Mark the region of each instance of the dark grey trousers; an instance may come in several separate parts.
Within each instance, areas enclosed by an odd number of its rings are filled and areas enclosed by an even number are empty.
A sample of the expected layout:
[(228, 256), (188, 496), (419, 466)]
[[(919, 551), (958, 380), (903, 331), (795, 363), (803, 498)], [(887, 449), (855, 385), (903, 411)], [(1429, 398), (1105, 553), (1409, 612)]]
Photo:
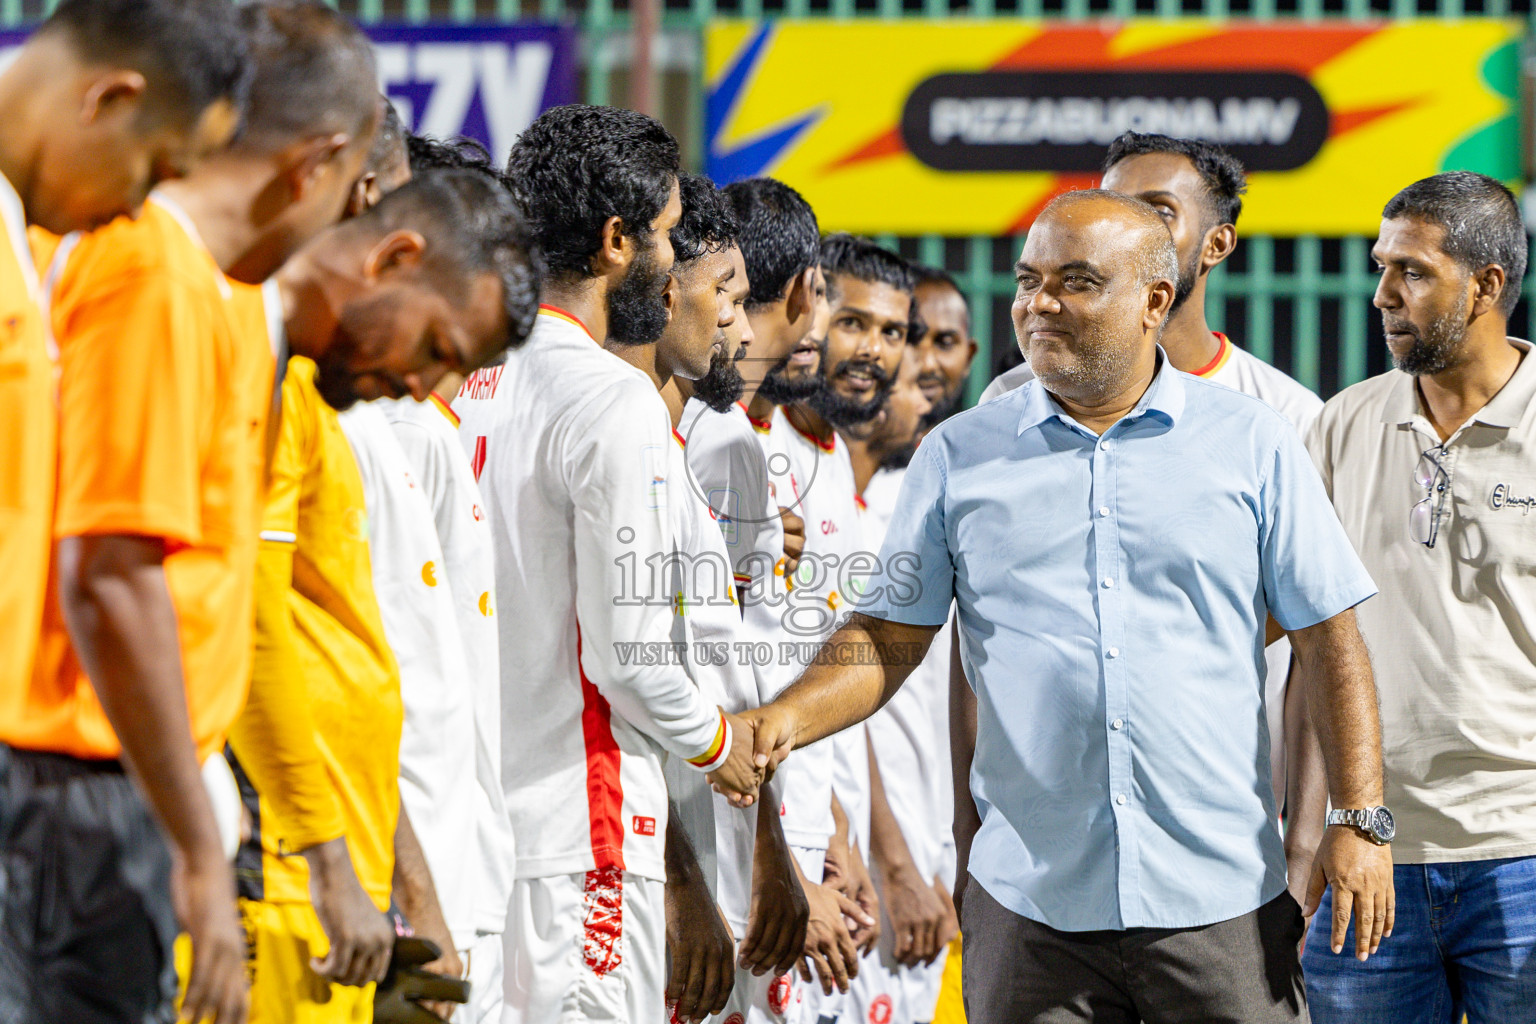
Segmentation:
[(1248, 915), (1198, 928), (1062, 932), (1006, 910), (972, 878), (967, 885), (963, 907), (963, 997), (969, 1024), (1067, 1024), (1090, 1021), (1099, 1024), (1218, 1024), (1262, 1024), (1309, 1021), (1297, 948), (1304, 929), (1300, 908), (1287, 892)]

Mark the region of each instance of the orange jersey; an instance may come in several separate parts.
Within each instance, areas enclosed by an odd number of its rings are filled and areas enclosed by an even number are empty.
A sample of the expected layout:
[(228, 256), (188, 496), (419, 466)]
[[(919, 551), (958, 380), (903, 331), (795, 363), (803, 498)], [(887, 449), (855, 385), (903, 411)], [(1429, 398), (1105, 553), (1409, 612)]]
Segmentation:
[(38, 307), (38, 281), (28, 248), (23, 207), (11, 184), (0, 175), (0, 213), (6, 238), (0, 246), (0, 454), (0, 636), (0, 721), (13, 720), (23, 713), (27, 681), (32, 670), (47, 583), (56, 460), (57, 408), (55, 398), (55, 369), (49, 353), (45, 323)]
[[(193, 739), (202, 758), (221, 748), (245, 700), (253, 641), (253, 596), (264, 432), (275, 364), (265, 331), (236, 330), (229, 311), (230, 287), (184, 214), (157, 196), (137, 221), (119, 220), (100, 231), (55, 242), (34, 233), (49, 289), (47, 307), (60, 354), (59, 485), (53, 537), (119, 534), (161, 538), (166, 545), (165, 576), (176, 614)], [(15, 746), (61, 752), (83, 758), (117, 758), (121, 747), (69, 643), (57, 597), (49, 596), (32, 684), (22, 716), (0, 722), (0, 738)]]

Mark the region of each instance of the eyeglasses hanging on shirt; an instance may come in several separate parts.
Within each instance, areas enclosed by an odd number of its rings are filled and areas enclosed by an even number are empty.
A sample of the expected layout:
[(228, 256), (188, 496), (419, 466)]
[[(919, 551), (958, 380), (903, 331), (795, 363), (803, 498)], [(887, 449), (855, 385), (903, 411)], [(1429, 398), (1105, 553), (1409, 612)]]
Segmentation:
[(1415, 541), (1429, 548), (1433, 548), (1437, 538), (1440, 523), (1447, 509), (1450, 496), (1449, 476), (1440, 461), (1445, 452), (1443, 443), (1422, 452), (1415, 471), (1415, 480), (1424, 491), (1424, 496), (1410, 509), (1409, 524), (1410, 534)]

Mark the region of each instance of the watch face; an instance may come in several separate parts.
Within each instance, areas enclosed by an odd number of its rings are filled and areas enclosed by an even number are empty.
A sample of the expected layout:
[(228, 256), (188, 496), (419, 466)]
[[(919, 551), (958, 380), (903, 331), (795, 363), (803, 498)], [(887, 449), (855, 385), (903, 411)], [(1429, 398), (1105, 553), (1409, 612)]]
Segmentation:
[(1395, 836), (1395, 820), (1392, 814), (1387, 808), (1379, 806), (1373, 809), (1369, 831), (1382, 843), (1390, 843)]

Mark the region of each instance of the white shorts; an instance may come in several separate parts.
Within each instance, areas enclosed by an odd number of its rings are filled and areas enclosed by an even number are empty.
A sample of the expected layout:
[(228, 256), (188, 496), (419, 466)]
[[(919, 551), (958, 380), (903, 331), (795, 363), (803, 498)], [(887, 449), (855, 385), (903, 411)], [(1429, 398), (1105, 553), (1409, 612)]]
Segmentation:
[(927, 1024), (932, 1020), (941, 989), (947, 949), (930, 965), (907, 968), (894, 962), (882, 934), (881, 948), (861, 959), (859, 976), (852, 981), (842, 1024)]
[(617, 1024), (655, 1024), (665, 1013), (665, 943), (664, 882), (613, 868), (580, 874), (516, 880), (505, 930), (505, 1005), (502, 1024), (567, 1024), (590, 1021)]
[(471, 989), (469, 1002), (454, 1013), (453, 1018), (457, 1024), (500, 1024), (504, 1001), (504, 957), (503, 936), (499, 933), (484, 933), (478, 935), (468, 949), (459, 950), (460, 959), (467, 965)]

